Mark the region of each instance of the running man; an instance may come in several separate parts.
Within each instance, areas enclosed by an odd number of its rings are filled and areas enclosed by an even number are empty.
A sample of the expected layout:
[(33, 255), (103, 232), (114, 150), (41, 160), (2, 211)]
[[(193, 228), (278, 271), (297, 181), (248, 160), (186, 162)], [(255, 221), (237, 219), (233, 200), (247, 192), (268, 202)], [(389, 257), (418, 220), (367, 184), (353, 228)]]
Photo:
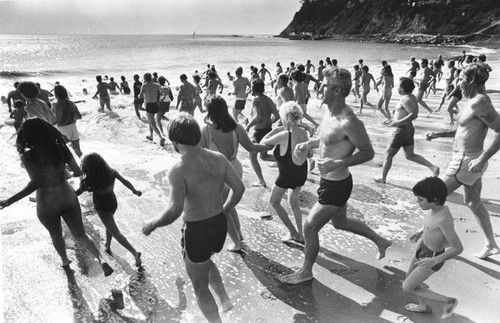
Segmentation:
[[(168, 179), (170, 183), (170, 194), (168, 207), (160, 217), (150, 221), (143, 227), (142, 231), (146, 236), (159, 227), (170, 225), (182, 215), (184, 223), (181, 242), (183, 256), (187, 273), (191, 280), (200, 310), (209, 322), (221, 322), (217, 304), (209, 288), (209, 284), (220, 299), (223, 313), (233, 308), (222, 281), (218, 268), (211, 259), (211, 255), (222, 250), (227, 235), (227, 222), (225, 214), (235, 207), (243, 195), (245, 188), (242, 182), (229, 162), (221, 153), (200, 148), (201, 132), (199, 126), (193, 116), (186, 113), (180, 113), (168, 124), (168, 135), (176, 151), (181, 155), (181, 159), (173, 165), (168, 174)], [(223, 204), (223, 192), (226, 183), (232, 191)]]
[(402, 146), (403, 147), (406, 159), (428, 167), (435, 177), (439, 175), (439, 168), (431, 163), (420, 155), (414, 153), (414, 136), (415, 130), (412, 123), (418, 116), (418, 105), (416, 97), (412, 93), (415, 87), (414, 82), (408, 78), (404, 77), (400, 79), (399, 94), (402, 96), (395, 108), (393, 120), (388, 123), (389, 126), (397, 127), (387, 149), (385, 159), (383, 165), (382, 177), (374, 179), (378, 183), (385, 184), (387, 175), (392, 165), (392, 160)]
[(417, 79), (419, 85), (417, 97), (418, 103), (428, 111), (428, 116), (434, 111), (423, 101), (423, 97), (427, 89), (430, 85), (436, 76), (434, 72), (428, 66), (428, 60), (424, 58), (421, 62), (421, 68), (419, 72), (419, 76)]
[[(180, 77), (182, 84), (180, 87), (177, 99), (177, 103), (176, 108), (181, 112), (187, 112), (192, 115), (194, 115), (194, 108), (195, 110), (194, 102), (196, 89), (188, 80), (186, 74), (181, 74)], [(178, 108), (180, 104), (180, 109)]]
[[(490, 99), (485, 92), (485, 84), (489, 77), (487, 69), (480, 64), (471, 64), (463, 69), (459, 77), (463, 95), (468, 100), (459, 113), (456, 132), (453, 145), (453, 155), (443, 178), (450, 194), (463, 185), (464, 189), (464, 201), (476, 217), (485, 237), (485, 244), (483, 249), (474, 256), (482, 259), (500, 253), (500, 250), (495, 240), (489, 214), (481, 199), (482, 180), (481, 178), (487, 167), (488, 161), (500, 148), (500, 116), (493, 106)], [(484, 148), (484, 141), (489, 128), (495, 132), (493, 140)]]
[(14, 104), (14, 102), (18, 100), (23, 101), (25, 102), (26, 100), (18, 89), (18, 84), (19, 86), (20, 82), (16, 82), (13, 84), (15, 89), (9, 92), (7, 96), (7, 102), (9, 113), (13, 112), (12, 111), (12, 108)]
[(378, 259), (383, 258), (387, 249), (392, 242), (380, 236), (361, 221), (347, 218), (346, 211), (346, 204), (352, 190), (352, 177), (348, 168), (369, 161), (374, 157), (374, 151), (363, 123), (355, 115), (351, 108), (345, 103), (345, 99), (349, 94), (352, 86), (351, 75), (346, 69), (330, 67), (324, 70), (325, 82), (325, 89), (324, 102), (330, 112), (323, 120), (318, 137), (297, 145), (294, 153), (298, 156), (307, 155), (310, 150), (319, 147), (320, 157), (317, 163), (321, 177), (320, 186), (318, 190), (318, 200), (311, 210), (304, 224), (305, 250), (305, 258), (302, 268), (296, 272), (282, 277), (283, 282), (289, 284), (298, 284), (313, 279), (312, 269), (319, 251), (319, 232), (324, 225), (331, 221), (336, 229), (346, 230), (370, 239), (378, 246)]
[(242, 112), (245, 107), (248, 94), (250, 93), (251, 87), (250, 81), (245, 77), (242, 76), (243, 71), (242, 67), (238, 67), (235, 72), (236, 78), (233, 82), (235, 101), (233, 109), (233, 116), (234, 120), (238, 122), (240, 114), (243, 118), (245, 124), (248, 124), (248, 119)]
[[(264, 94), (265, 85), (263, 81), (259, 79), (252, 82), (252, 89), (255, 97), (252, 103), (251, 119), (245, 129), (248, 133), (251, 128), (253, 128), (253, 132), (252, 141), (259, 144), (263, 137), (272, 130), (272, 124), (280, 119), (279, 114), (274, 103), (271, 98)], [(252, 186), (259, 186), (266, 187), (267, 185), (263, 177), (261, 168), (257, 156), (257, 152), (250, 152), (250, 158), (251, 164), (259, 180), (258, 182), (252, 183)], [(268, 156), (267, 152), (261, 152), (261, 158), (265, 160)], [(274, 121), (272, 117), (272, 116), (274, 116)]]
[(97, 87), (97, 91), (93, 97), (94, 98), (96, 98), (99, 94), (100, 105), (100, 109), (97, 110), (100, 112), (104, 112), (104, 107), (106, 106), (110, 112), (111, 110), (112, 112), (110, 105), (110, 97), (108, 91), (109, 90), (111, 89), (108, 83), (102, 81), (102, 79), (101, 75), (97, 75), (96, 78), (97, 83), (98, 81)]
[(272, 82), (272, 76), (269, 70), (266, 68), (264, 63), (261, 64), (261, 68), (258, 72), (262, 81), (266, 82), (266, 74), (269, 74), (271, 82)]

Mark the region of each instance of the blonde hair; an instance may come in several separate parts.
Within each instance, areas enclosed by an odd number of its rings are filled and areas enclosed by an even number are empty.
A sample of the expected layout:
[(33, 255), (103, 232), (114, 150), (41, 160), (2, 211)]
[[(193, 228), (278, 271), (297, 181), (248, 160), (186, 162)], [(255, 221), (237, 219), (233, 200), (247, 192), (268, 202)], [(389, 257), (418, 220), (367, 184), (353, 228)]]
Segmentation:
[(303, 115), (303, 111), (299, 104), (293, 101), (289, 101), (280, 106), (279, 110), (279, 114), (284, 126), (288, 129), (290, 125), (296, 124), (302, 119)]

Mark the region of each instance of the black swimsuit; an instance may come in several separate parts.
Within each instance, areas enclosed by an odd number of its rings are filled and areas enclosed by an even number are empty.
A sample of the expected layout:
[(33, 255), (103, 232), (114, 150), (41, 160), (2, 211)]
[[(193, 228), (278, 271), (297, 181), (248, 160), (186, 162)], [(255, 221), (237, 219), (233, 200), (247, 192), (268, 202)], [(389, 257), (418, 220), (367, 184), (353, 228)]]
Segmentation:
[(292, 159), (291, 146), (291, 133), (289, 130), (288, 146), (285, 155), (281, 156), (280, 153), (280, 145), (276, 146), (273, 152), (273, 154), (278, 164), (279, 171), (279, 175), (275, 183), (278, 187), (288, 189), (294, 189), (303, 186), (307, 178), (307, 164), (306, 160), (302, 165), (295, 165)]

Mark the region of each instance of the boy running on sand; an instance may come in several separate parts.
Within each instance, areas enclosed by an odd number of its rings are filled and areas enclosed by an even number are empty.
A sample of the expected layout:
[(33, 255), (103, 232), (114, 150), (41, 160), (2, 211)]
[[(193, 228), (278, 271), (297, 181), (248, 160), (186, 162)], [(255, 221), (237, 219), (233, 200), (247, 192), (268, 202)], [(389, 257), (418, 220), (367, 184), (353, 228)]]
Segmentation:
[[(441, 268), (446, 260), (450, 259), (460, 254), (463, 250), (461, 242), (454, 228), (453, 218), (448, 208), (444, 205), (448, 191), (444, 182), (437, 177), (429, 177), (417, 183), (413, 188), (413, 192), (417, 199), (419, 206), (425, 211), (430, 210), (424, 221), (424, 228), (410, 237), (411, 242), (415, 242), (422, 237), (422, 240), (417, 249), (415, 256), (412, 260), (405, 280), (403, 283), (403, 291), (416, 295), (420, 304), (407, 304), (404, 308), (408, 311), (422, 313), (431, 313), (432, 309), (425, 301), (435, 301), (443, 303), (443, 312), (441, 318), (445, 319), (452, 316), (454, 310), (458, 303), (457, 299), (444, 296), (422, 286), (422, 283)], [(444, 248), (448, 243), (450, 247), (446, 249)]]

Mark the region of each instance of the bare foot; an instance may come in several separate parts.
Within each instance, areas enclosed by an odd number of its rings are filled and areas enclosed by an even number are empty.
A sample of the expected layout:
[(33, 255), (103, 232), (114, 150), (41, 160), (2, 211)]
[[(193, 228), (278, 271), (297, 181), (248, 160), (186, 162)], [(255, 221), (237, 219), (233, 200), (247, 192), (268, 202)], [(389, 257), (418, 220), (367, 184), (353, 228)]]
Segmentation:
[(431, 170), (433, 174), (433, 176), (437, 177), (438, 176), (440, 172), (440, 168), (436, 166), (433, 166), (431, 169)]
[(392, 244), (391, 240), (383, 239), (382, 243), (378, 244), (377, 243), (378, 250), (377, 259), (379, 260), (384, 258), (385, 256), (386, 249), (390, 247)]
[(114, 271), (109, 265), (107, 262), (102, 262), (101, 266), (105, 277), (110, 276)]
[(105, 252), (110, 255), (112, 255), (112, 254), (111, 250), (109, 246), (105, 246)]
[(500, 250), (498, 247), (488, 248), (490, 247), (486, 247), (478, 253), (474, 254), (474, 256), (480, 259), (484, 259), (489, 257), (490, 256), (498, 254), (500, 254)]
[(386, 184), (386, 183), (385, 179), (381, 178), (374, 178), (374, 181), (377, 183), (382, 184)]
[(140, 267), (142, 265), (141, 254), (142, 256), (141, 252), (136, 252), (135, 259), (135, 263), (136, 267)]
[(313, 278), (312, 274), (303, 274), (300, 270), (292, 274), (286, 275), (284, 275), (280, 277), (280, 281), (283, 283), (291, 285), (295, 285), (310, 281), (313, 279)]
[(224, 313), (230, 311), (233, 307), (233, 305), (228, 299), (227, 301), (223, 301), (221, 304), (223, 314)]
[(443, 307), (443, 312), (441, 318), (442, 319), (446, 319), (452, 316), (454, 310), (458, 304), (458, 303), (457, 299), (453, 298), (451, 298)]
[(267, 186), (265, 182), (262, 182), (258, 181), (260, 182), (255, 182), (251, 184), (254, 187), (262, 187), (266, 188)]

